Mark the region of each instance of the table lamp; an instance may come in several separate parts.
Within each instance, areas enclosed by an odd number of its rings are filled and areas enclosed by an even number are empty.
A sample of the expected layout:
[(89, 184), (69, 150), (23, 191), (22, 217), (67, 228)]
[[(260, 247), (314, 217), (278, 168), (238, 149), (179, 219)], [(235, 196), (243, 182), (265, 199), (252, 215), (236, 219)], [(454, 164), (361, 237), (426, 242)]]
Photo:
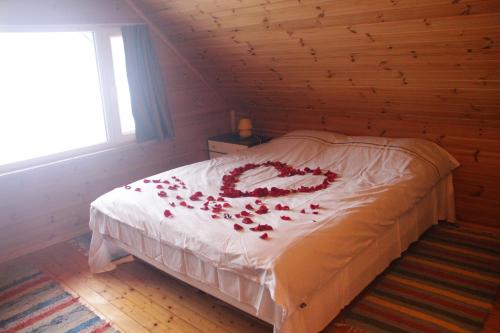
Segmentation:
[(252, 136), (252, 123), (250, 119), (248, 118), (241, 118), (239, 121), (238, 128), (240, 137), (243, 138), (247, 138), (251, 136)]

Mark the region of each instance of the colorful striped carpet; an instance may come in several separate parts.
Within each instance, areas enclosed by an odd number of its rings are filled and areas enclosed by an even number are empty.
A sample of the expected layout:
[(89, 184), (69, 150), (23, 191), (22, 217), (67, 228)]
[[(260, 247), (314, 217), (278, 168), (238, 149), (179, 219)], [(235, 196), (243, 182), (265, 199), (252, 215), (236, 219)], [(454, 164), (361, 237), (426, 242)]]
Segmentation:
[(11, 267), (7, 270), (2, 270), (0, 274), (0, 332), (8, 333), (13, 332), (61, 332), (76, 333), (80, 332), (105, 333), (114, 333), (118, 332), (79, 301), (60, 287), (52, 278), (33, 268), (19, 265), (19, 267)]
[(346, 326), (357, 332), (428, 332), (432, 333), (453, 332), (480, 332), (495, 301), (500, 281), (500, 235), (476, 231), (472, 229), (446, 224), (439, 224), (431, 229), (399, 259), (368, 287), (341, 315), (336, 326)]

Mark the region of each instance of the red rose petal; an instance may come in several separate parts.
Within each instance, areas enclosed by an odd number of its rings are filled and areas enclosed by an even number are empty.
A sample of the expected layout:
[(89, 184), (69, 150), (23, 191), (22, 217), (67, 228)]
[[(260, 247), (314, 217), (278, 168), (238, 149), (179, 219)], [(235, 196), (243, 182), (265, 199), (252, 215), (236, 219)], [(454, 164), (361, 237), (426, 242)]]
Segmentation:
[(255, 204), (260, 205), (262, 204), (262, 201), (258, 199), (256, 201), (255, 199)]
[(180, 195), (176, 195), (176, 199), (178, 200), (182, 200), (183, 199)]
[(214, 219), (220, 218), (219, 217), (219, 215), (213, 214), (210, 216)]
[(273, 229), (273, 227), (267, 224), (260, 224), (255, 227), (250, 228), (250, 230), (255, 232), (264, 231), (272, 231)]
[(233, 226), (234, 230), (239, 231), (243, 231), (244, 229), (241, 225), (237, 224), (234, 224)]
[(191, 205), (187, 205), (186, 207), (190, 209), (193, 209), (195, 207)]
[(161, 191), (156, 194), (160, 197), (167, 197), (167, 193), (165, 191)]
[(164, 212), (164, 216), (167, 217), (172, 217), (173, 215), (169, 210), (165, 210)]
[(252, 214), (246, 211), (242, 211), (240, 212), (241, 216), (246, 216), (244, 217), (252, 216)]
[(164, 180), (163, 183), (165, 184), (169, 184), (171, 183), (167, 180)]
[(248, 217), (245, 217), (244, 219), (243, 217), (242, 223), (247, 224), (251, 224), (255, 222), (250, 218)]
[(161, 185), (157, 185), (156, 188), (158, 189), (162, 189), (165, 188)]
[(275, 205), (275, 210), (279, 210), (277, 211), (283, 210), (283, 209), (282, 205), (278, 203), (279, 204)]
[(310, 208), (313, 210), (318, 209), (320, 209), (320, 205), (318, 204), (310, 204)]
[(158, 179), (155, 180), (153, 180), (153, 183), (159, 183), (162, 181)]
[(222, 202), (226, 200), (222, 197), (218, 197), (217, 200), (217, 201)]
[(207, 199), (207, 201), (215, 201), (215, 198), (212, 196), (208, 196)]
[(303, 208), (300, 212), (303, 214), (306, 214), (305, 208), (304, 210)]
[(286, 221), (290, 221), (292, 219), (288, 216), (281, 216), (281, 219)]
[(148, 179), (144, 179), (143, 182), (145, 183), (149, 183), (152, 182)]
[(264, 240), (267, 240), (269, 237), (267, 233), (264, 233), (258, 237), (262, 239)]
[(223, 205), (223, 207), (227, 208), (232, 207), (229, 203), (225, 202)]
[(248, 204), (244, 207), (249, 210), (254, 210), (254, 209), (251, 204)]
[(268, 209), (267, 206), (263, 205), (261, 205), (258, 210), (254, 211), (258, 214), (264, 214), (268, 213)]
[(142, 191), (141, 188), (135, 188), (135, 191), (140, 192)]
[(188, 204), (184, 201), (182, 201), (178, 204), (181, 206), (186, 207), (187, 205)]
[(313, 214), (318, 215), (320, 213), (317, 211), (312, 212)]
[(235, 214), (236, 219), (237, 218), (241, 218), (241, 214)]

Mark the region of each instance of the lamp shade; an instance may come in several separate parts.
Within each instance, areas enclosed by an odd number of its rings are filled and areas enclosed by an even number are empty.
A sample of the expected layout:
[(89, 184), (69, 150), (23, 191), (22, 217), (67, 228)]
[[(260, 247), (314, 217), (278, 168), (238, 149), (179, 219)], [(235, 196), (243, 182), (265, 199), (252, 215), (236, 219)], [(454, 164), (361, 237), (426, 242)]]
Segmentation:
[(239, 121), (238, 128), (240, 137), (245, 138), (250, 137), (252, 134), (252, 123), (250, 119), (248, 118), (241, 118)]

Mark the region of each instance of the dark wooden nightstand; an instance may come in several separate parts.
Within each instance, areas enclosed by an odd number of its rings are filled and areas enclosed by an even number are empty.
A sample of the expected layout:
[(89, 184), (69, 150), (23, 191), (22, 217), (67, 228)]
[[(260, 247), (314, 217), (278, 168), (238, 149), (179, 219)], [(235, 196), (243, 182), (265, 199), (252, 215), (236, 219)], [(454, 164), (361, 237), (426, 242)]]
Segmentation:
[(272, 138), (254, 135), (248, 138), (242, 138), (237, 134), (228, 134), (209, 138), (208, 141), (208, 145), (209, 155), (210, 159), (228, 154), (237, 152), (250, 147), (258, 145), (267, 142)]

